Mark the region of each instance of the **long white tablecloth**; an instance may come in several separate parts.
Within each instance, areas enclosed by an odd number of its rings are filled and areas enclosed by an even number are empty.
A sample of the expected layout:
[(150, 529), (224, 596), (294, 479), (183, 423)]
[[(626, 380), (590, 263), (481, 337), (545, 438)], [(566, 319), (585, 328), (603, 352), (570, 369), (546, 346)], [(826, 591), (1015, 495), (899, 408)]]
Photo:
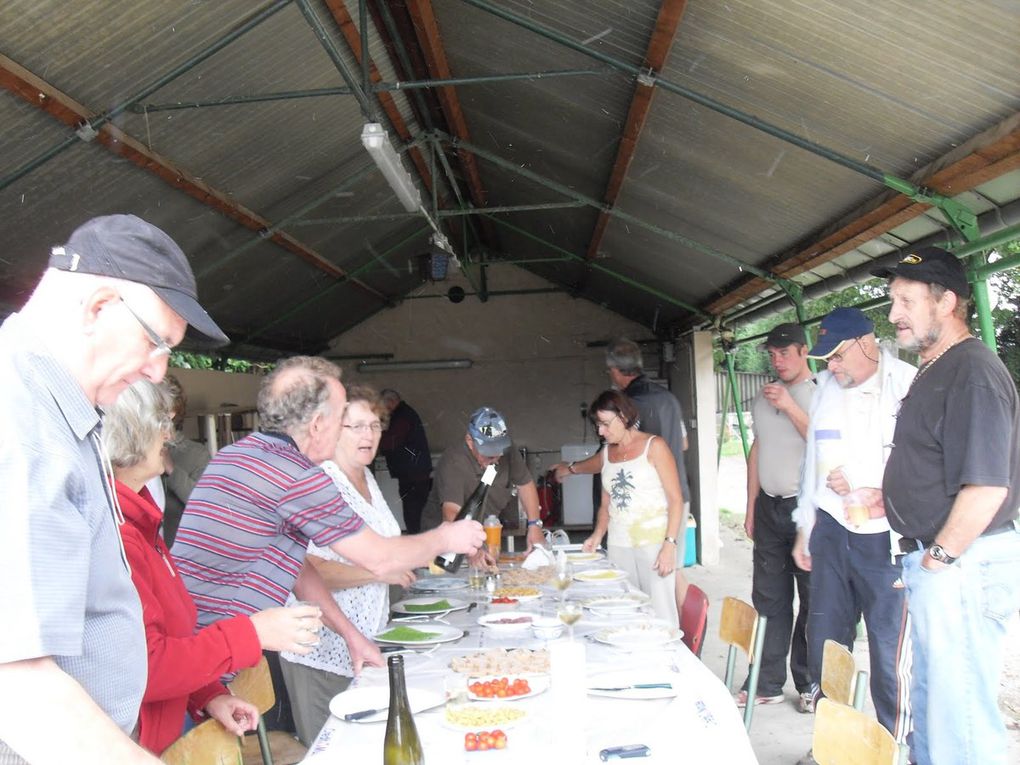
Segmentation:
[[(586, 696), (578, 713), (584, 721), (585, 752), (574, 759), (578, 762), (597, 764), (602, 748), (643, 743), (651, 748), (651, 756), (636, 761), (650, 763), (726, 763), (732, 765), (757, 762), (732, 696), (717, 677), (680, 642), (667, 648), (629, 652), (590, 639), (599, 630), (621, 621), (621, 617), (600, 618), (587, 611), (575, 627), (575, 639), (584, 647), (588, 677), (609, 671), (632, 671), (637, 675), (653, 674), (671, 681), (678, 694), (671, 699), (639, 700)], [(469, 752), (464, 749), (464, 733), (445, 727), (443, 708), (414, 715), (427, 763), (518, 764), (536, 765), (553, 760), (552, 754), (562, 742), (563, 711), (553, 708), (553, 694), (549, 692), (511, 703), (523, 705), (530, 714), (518, 725), (507, 729), (508, 747), (501, 751)], [(431, 653), (405, 654), (405, 675), (409, 687), (423, 687), (442, 695), (445, 677), (453, 673), (448, 664), (453, 657), (497, 647), (548, 647), (529, 633), (500, 637), (477, 624), (477, 618), (488, 611), (484, 603), (470, 613), (459, 611), (444, 617), (445, 622), (468, 631), (458, 642), (441, 645)], [(385, 723), (347, 723), (331, 715), (303, 761), (309, 765), (377, 763), (381, 760)], [(568, 597), (580, 600), (592, 595), (619, 591), (627, 586), (574, 584)], [(388, 680), (386, 669), (367, 668), (351, 687), (387, 686)], [(542, 600), (522, 608), (554, 615), (557, 597), (550, 590)], [(480, 598), (463, 589), (437, 597)], [(410, 622), (411, 626), (427, 630), (427, 625)]]

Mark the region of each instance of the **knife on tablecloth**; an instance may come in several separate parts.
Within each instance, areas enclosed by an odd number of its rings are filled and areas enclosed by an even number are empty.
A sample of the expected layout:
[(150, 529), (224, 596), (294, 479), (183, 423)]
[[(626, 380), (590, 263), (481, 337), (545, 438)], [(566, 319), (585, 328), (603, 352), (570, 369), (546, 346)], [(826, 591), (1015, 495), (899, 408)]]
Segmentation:
[(588, 691), (595, 691), (610, 692), (630, 690), (655, 689), (673, 689), (672, 683), (641, 683), (618, 687), (589, 687)]

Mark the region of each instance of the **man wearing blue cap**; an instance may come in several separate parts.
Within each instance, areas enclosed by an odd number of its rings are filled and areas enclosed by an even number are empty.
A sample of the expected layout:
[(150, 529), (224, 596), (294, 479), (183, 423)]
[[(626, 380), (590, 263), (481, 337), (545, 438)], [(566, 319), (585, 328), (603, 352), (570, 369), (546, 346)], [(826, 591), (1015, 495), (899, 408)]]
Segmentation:
[(471, 414), (463, 446), (455, 446), (445, 450), (436, 468), (432, 488), (422, 515), (422, 530), (433, 528), (444, 521), (453, 520), (479, 483), (483, 470), (489, 465), (497, 466), (497, 475), (487, 495), (482, 515), (494, 514), (499, 516), (505, 528), (517, 528), (518, 520), (516, 497), (527, 518), (527, 533), (528, 551), (533, 545), (545, 543), (537, 490), (532, 476), (519, 450), (512, 444), (508, 427), (503, 416), (491, 407), (483, 406)]
[(997, 701), (1008, 619), (1020, 608), (1020, 534), (1016, 525), (1020, 497), (1020, 407), (1016, 387), (1004, 365), (989, 348), (971, 336), (967, 323), (970, 288), (961, 261), (945, 250), (927, 246), (909, 254), (896, 265), (871, 272), (890, 279), (890, 322), (895, 325), (899, 346), (918, 353), (922, 364), (898, 414), (892, 451), (882, 484), (890, 524), (900, 535), (914, 655), (914, 731), (912, 753), (918, 765), (951, 762), (1003, 764), (1008, 760), (1006, 733)]
[(908, 686), (900, 673), (910, 669), (900, 658), (899, 634), (906, 612), (901, 570), (881, 499), (882, 476), (891, 445), (898, 403), (906, 395), (916, 370), (878, 345), (872, 322), (857, 308), (837, 308), (821, 321), (817, 341), (808, 356), (826, 360), (828, 368), (817, 376), (817, 388), (810, 407), (803, 476), (795, 518), (798, 530), (793, 556), (800, 568), (810, 571), (810, 607), (807, 626), (809, 671), (816, 688), (820, 681), (824, 640), (833, 639), (852, 649), (858, 617), (863, 612), (867, 628), (871, 663), (871, 690), (878, 720), (901, 742), (909, 732)]

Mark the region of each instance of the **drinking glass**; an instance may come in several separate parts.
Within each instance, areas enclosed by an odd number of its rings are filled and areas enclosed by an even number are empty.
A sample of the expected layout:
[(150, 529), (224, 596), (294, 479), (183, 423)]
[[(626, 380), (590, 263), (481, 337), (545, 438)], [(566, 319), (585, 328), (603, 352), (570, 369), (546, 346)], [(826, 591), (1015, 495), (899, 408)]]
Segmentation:
[(561, 621), (568, 626), (569, 634), (569, 639), (573, 642), (574, 634), (574, 624), (582, 617), (582, 609), (580, 604), (575, 601), (561, 602), (558, 612), (558, 616)]
[(571, 585), (573, 581), (574, 569), (572, 565), (564, 556), (560, 556), (557, 560), (554, 576), (552, 581), (554, 585), (560, 592), (560, 603), (564, 603), (566, 591)]
[(316, 613), (313, 615), (301, 617), (302, 624), (301, 629), (309, 634), (308, 640), (298, 642), (303, 646), (313, 646), (318, 645), (319, 641), (318, 634), (322, 626), (321, 617), (321, 610), (316, 602), (296, 600), (288, 605), (292, 608), (298, 608), (311, 607), (316, 609)]

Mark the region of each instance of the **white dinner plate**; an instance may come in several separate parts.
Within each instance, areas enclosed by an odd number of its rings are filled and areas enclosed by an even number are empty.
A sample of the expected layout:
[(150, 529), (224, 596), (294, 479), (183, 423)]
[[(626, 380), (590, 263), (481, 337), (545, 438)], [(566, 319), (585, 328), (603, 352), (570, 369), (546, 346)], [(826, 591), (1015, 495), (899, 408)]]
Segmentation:
[(411, 589), (421, 592), (443, 592), (464, 589), (468, 588), (468, 583), (466, 579), (452, 577), (438, 576), (426, 576), (418, 579), (411, 585)]
[[(365, 710), (378, 709), (382, 711), (353, 722), (362, 723), (385, 722), (388, 716), (389, 690), (388, 685), (351, 688), (335, 696), (329, 703), (330, 712), (342, 720), (345, 715)], [(412, 713), (416, 713), (442, 703), (444, 699), (441, 693), (424, 688), (408, 685), (407, 690)]]
[(583, 565), (595, 563), (604, 559), (604, 554), (600, 552), (571, 551), (566, 553), (566, 559), (575, 565)]
[[(464, 631), (458, 628), (435, 622), (423, 621), (425, 622), (397, 623), (391, 623), (385, 626), (374, 639), (379, 643), (398, 645), (433, 645), (455, 641), (464, 635)], [(424, 633), (431, 633), (432, 637), (417, 639), (400, 639), (383, 636), (392, 629), (407, 629), (412, 629)]]
[(577, 572), (574, 576), (574, 580), (579, 582), (600, 584), (605, 583), (614, 583), (628, 579), (625, 571), (609, 568), (611, 569), (595, 569)]
[[(410, 615), (426, 615), (436, 613), (445, 613), (462, 610), (469, 607), (469, 603), (458, 599), (435, 596), (429, 597), (419, 597), (406, 599), (393, 605), (392, 610), (398, 613)], [(445, 607), (430, 607), (445, 601), (449, 605)], [(415, 605), (420, 608), (408, 608)]]
[(635, 649), (658, 648), (680, 640), (683, 634), (678, 628), (672, 627), (664, 622), (650, 621), (648, 622), (634, 623), (600, 630), (594, 634), (594, 638), (599, 642), (612, 646), (629, 649)]
[[(532, 697), (545, 692), (550, 687), (550, 680), (547, 675), (537, 674), (529, 674), (527, 675), (494, 675), (478, 677), (469, 677), (468, 682), (468, 696), (472, 701), (487, 702), (511, 702)], [(527, 693), (508, 697), (489, 697), (479, 696), (470, 690), (470, 685), (476, 682), (483, 682), (500, 679), (505, 676), (511, 683), (520, 678), (526, 679), (531, 690)]]
[(606, 595), (587, 599), (582, 603), (586, 608), (603, 615), (609, 615), (635, 612), (649, 602), (649, 596), (642, 592), (632, 592), (618, 595)]
[[(587, 691), (589, 695), (632, 700), (649, 700), (675, 697), (677, 693), (677, 676), (664, 672), (653, 672), (637, 670), (629, 671), (613, 671), (600, 673), (590, 676), (587, 681)], [(632, 686), (647, 685), (667, 685), (672, 687), (638, 688)]]
[[(496, 633), (508, 634), (529, 631), (536, 614), (520, 611), (499, 611), (479, 617), (478, 624)], [(522, 621), (509, 621), (518, 619)]]

